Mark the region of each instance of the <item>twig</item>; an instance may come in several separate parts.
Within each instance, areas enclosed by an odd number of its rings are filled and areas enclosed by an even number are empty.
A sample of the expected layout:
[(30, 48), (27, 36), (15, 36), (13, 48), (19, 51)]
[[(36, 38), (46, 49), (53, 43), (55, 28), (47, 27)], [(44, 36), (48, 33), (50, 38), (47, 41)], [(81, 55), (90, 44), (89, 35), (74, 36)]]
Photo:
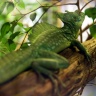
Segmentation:
[(36, 0), (41, 6), (42, 6), (38, 0)]
[(81, 9), (81, 12), (84, 8), (85, 7), (91, 2), (95, 0), (91, 0), (85, 4)]
[(77, 5), (79, 11), (80, 11), (81, 13), (80, 8), (79, 0), (77, 0), (76, 6)]
[[(42, 8), (42, 6), (39, 6), (39, 7), (27, 13), (21, 15), (24, 15), (18, 19), (18, 21), (26, 15), (35, 11), (40, 8)], [(21, 13), (21, 12), (20, 11), (20, 13)]]
[[(66, 4), (62, 4), (56, 5), (57, 6), (69, 5), (76, 5), (78, 3), (68, 3)], [(54, 8), (55, 5), (53, 6)]]
[(77, 5), (77, 3), (73, 3), (61, 4), (57, 5), (55, 4), (60, 2), (57, 2), (49, 6), (45, 6), (45, 5), (40, 6), (37, 8), (27, 13), (23, 14), (19, 11), (23, 16), (19, 19), (18, 20), (18, 21), (26, 15), (31, 13), (35, 11), (40, 8), (49, 7), (49, 8), (57, 6), (70, 5)]
[(93, 25), (96, 24), (96, 21), (94, 21), (94, 22), (89, 25), (87, 25), (83, 30), (82, 28), (82, 33), (88, 29)]

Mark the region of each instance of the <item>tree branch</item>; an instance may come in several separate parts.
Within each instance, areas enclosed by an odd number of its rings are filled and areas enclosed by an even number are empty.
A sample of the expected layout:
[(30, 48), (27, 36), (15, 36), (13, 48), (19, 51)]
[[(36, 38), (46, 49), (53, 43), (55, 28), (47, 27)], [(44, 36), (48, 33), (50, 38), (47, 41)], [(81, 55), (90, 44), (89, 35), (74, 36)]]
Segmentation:
[[(91, 80), (96, 76), (96, 39), (92, 39), (90, 40), (85, 42), (84, 45), (87, 49), (91, 55), (94, 62), (92, 67), (88, 67), (88, 62), (85, 60), (83, 55), (79, 52), (75, 52), (70, 49), (67, 49), (60, 54), (63, 55), (69, 60), (70, 64), (70, 65), (67, 69), (63, 70), (62, 69), (58, 75), (59, 78), (63, 81), (66, 86), (67, 87), (63, 88), (60, 83), (59, 86), (61, 96), (72, 96), (76, 93), (78, 89), (82, 88)], [(39, 78), (35, 73), (30, 70), (31, 71), (28, 71), (24, 72), (12, 80), (8, 83), (4, 85), (0, 86), (0, 96), (57, 96), (57, 95), (53, 93), (53, 88), (52, 84), (49, 79), (46, 79), (45, 82), (42, 83)], [(89, 75), (89, 71), (90, 69), (90, 73)], [(56, 83), (58, 83), (57, 80)]]

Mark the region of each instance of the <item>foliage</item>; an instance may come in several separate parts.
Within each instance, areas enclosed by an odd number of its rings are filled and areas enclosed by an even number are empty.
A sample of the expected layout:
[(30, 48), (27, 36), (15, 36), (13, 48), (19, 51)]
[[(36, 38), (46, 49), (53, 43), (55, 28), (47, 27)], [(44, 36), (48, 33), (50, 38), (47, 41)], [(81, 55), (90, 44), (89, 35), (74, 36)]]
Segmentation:
[(85, 10), (85, 14), (89, 17), (93, 19), (93, 22), (95, 20), (96, 16), (96, 7), (92, 7), (94, 8), (89, 8)]
[(88, 17), (93, 19), (93, 25), (89, 28), (90, 30), (90, 32), (93, 38), (94, 36), (96, 39), (96, 24), (94, 23), (96, 18), (96, 7), (91, 7), (93, 8), (89, 8), (85, 10), (85, 13)]
[[(23, 49), (29, 46), (30, 43), (31, 45), (31, 39), (32, 41), (34, 37), (32, 37), (34, 33), (32, 33), (32, 28), (33, 30), (35, 26), (38, 22), (38, 21), (42, 19), (42, 21), (46, 21), (46, 19), (48, 15), (47, 14), (49, 9), (51, 9), (53, 14), (53, 18), (55, 18), (53, 22), (56, 23), (56, 19), (55, 14), (58, 7), (58, 5), (55, 5), (59, 2), (63, 0), (61, 0), (55, 3), (43, 2), (45, 3), (40, 4), (40, 2), (38, 2), (38, 5), (41, 5), (35, 9), (33, 9), (34, 5), (38, 6), (36, 4), (36, 3), (29, 4), (25, 4), (23, 0), (15, 0), (12, 2), (13, 1), (3, 0), (1, 4), (0, 2), (0, 14), (1, 12), (0, 17), (0, 56), (2, 56), (7, 53), (11, 51), (22, 49)], [(94, 36), (96, 39), (96, 24), (95, 26), (96, 22), (95, 20), (96, 16), (96, 7), (91, 7), (93, 8), (87, 8), (85, 11), (85, 15), (89, 16), (88, 17), (93, 19), (93, 23), (89, 26), (86, 26), (85, 30), (90, 29), (90, 32), (93, 38)], [(35, 21), (38, 16), (37, 12), (35, 12), (39, 9), (41, 9), (43, 13), (35, 23), (32, 27), (25, 27), (22, 22), (19, 21), (23, 18), (25, 17), (23, 16), (29, 15), (29, 18), (33, 21)], [(46, 31), (50, 29), (48, 28), (52, 26), (50, 24), (45, 23), (40, 25), (44, 25), (42, 27), (40, 26), (37, 27), (41, 28), (43, 28), (41, 29)], [(28, 13), (22, 14), (23, 13), (19, 10), (26, 10), (28, 6), (33, 6), (31, 7), (30, 8), (31, 11), (27, 12)], [(17, 14), (14, 16), (12, 16), (12, 13), (14, 13), (14, 9)], [(77, 3), (73, 3), (71, 4), (73, 5), (77, 5), (78, 9), (79, 7)], [(22, 37), (23, 35), (23, 39), (19, 42), (18, 39), (20, 39), (20, 37)], [(29, 42), (25, 42), (27, 37), (28, 40), (29, 38)], [(38, 31), (35, 35), (38, 34), (39, 30), (38, 28), (37, 32)], [(20, 46), (18, 47), (18, 43), (19, 43), (21, 44), (19, 44)], [(68, 3), (70, 4), (66, 4), (69, 5), (72, 3)], [(44, 13), (45, 15), (46, 17), (44, 17)], [(76, 0), (78, 1), (80, 0)], [(16, 11), (17, 9), (17, 13)], [(18, 13), (19, 11), (19, 15)]]

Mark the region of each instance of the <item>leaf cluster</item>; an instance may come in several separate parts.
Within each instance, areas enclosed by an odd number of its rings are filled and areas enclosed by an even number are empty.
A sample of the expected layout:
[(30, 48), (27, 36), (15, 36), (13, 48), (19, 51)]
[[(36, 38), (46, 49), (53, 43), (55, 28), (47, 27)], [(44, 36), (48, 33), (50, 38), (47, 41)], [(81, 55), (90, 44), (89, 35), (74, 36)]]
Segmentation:
[(93, 8), (89, 8), (85, 10), (85, 15), (86, 15), (90, 18), (92, 18), (93, 22), (92, 26), (90, 26), (89, 30), (90, 28), (90, 32), (93, 38), (94, 36), (96, 39), (96, 24), (94, 24), (96, 17), (96, 7), (91, 7)]

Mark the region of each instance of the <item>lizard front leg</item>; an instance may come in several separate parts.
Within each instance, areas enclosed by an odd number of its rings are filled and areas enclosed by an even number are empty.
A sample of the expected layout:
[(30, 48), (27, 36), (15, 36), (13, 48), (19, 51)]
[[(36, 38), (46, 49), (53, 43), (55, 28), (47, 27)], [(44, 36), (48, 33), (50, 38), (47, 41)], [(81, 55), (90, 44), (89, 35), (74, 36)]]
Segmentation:
[(65, 84), (59, 79), (59, 77), (54, 73), (60, 69), (67, 68), (69, 66), (69, 62), (63, 57), (53, 52), (45, 51), (40, 51), (39, 54), (41, 57), (33, 60), (32, 65), (33, 70), (34, 70), (40, 74), (44, 74), (45, 75), (52, 81), (54, 88), (55, 94), (57, 92), (59, 96), (58, 86), (55, 81), (55, 79), (59, 80), (57, 81), (61, 83), (64, 88), (65, 88)]
[[(87, 51), (84, 47), (79, 41), (75, 40), (74, 40), (71, 42), (72, 46), (76, 46), (85, 57), (89, 63), (92, 63), (91, 61), (91, 57)], [(90, 65), (91, 64), (89, 64), (89, 65)]]

